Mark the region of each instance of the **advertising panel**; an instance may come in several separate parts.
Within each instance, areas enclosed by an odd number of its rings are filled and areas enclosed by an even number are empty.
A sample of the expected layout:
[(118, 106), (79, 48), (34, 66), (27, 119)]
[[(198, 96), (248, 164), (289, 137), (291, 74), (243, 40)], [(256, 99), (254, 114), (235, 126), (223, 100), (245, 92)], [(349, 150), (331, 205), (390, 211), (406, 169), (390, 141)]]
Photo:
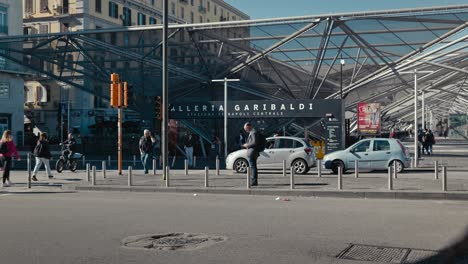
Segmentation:
[(362, 102), (358, 104), (358, 133), (361, 135), (380, 135), (381, 131), (381, 107), (380, 103), (368, 103)]

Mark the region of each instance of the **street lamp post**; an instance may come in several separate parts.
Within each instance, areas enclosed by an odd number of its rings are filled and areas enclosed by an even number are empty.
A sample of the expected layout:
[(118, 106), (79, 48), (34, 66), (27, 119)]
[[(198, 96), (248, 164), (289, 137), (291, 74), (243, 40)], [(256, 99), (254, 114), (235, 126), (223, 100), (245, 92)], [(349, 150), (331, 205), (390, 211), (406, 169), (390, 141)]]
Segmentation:
[(342, 90), (343, 82), (343, 67), (345, 64), (345, 60), (341, 58), (343, 57), (341, 55), (340, 64), (340, 99), (343, 99), (343, 94)]
[(228, 82), (238, 82), (241, 80), (239, 79), (229, 79), (226, 77), (223, 79), (216, 79), (211, 81), (214, 82), (224, 82), (224, 154), (225, 156), (223, 157), (227, 157), (228, 151), (228, 143), (227, 124), (227, 110), (228, 86)]
[(415, 68), (414, 71), (404, 72), (399, 72), (402, 74), (414, 74), (414, 167), (415, 169), (418, 165), (418, 160), (419, 156), (418, 149), (418, 109), (417, 105), (418, 101), (418, 74), (425, 73), (433, 73), (433, 71), (419, 71)]

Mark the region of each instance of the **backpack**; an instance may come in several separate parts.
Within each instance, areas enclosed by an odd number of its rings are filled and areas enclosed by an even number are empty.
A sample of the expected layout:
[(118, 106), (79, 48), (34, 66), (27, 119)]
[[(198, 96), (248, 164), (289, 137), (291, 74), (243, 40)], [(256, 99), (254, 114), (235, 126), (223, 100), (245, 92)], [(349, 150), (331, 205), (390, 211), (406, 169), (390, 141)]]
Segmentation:
[(33, 152), (33, 155), (36, 157), (41, 157), (42, 151), (42, 144), (40, 143), (38, 143), (35, 148)]
[(263, 152), (265, 150), (266, 146), (266, 139), (265, 135), (262, 134), (257, 132), (255, 140), (257, 141), (256, 144), (256, 150), (259, 152)]
[(0, 154), (6, 155), (4, 154), (8, 153), (8, 147), (6, 142), (0, 142)]

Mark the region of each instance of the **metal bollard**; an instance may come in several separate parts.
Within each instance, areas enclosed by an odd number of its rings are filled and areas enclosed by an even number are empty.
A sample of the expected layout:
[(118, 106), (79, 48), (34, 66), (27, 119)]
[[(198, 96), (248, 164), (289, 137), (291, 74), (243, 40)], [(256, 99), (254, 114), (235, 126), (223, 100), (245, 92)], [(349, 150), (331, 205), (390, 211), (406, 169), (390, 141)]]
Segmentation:
[(82, 158), (82, 165), (84, 168), (86, 163), (85, 156), (85, 155), (83, 155)]
[(393, 190), (393, 185), (392, 170), (391, 166), (389, 167), (388, 168), (388, 190), (391, 190), (389, 191)]
[(342, 168), (340, 165), (338, 168), (338, 190), (342, 190)]
[(447, 168), (448, 167), (444, 166), (442, 168), (442, 191), (447, 191)]
[(174, 168), (176, 160), (176, 156), (174, 154), (171, 167)]
[(205, 188), (209, 187), (209, 168), (207, 165), (205, 168), (205, 182), (204, 186)]
[(220, 161), (218, 157), (216, 159), (216, 175), (219, 176), (220, 174)]
[(249, 166), (247, 169), (247, 189), (250, 189), (251, 187), (250, 182), (251, 174), (251, 170)]
[(317, 175), (318, 177), (322, 177), (322, 160), (321, 161), (320, 159), (316, 161), (318, 162), (317, 169)]
[(294, 167), (291, 167), (290, 170), (290, 189), (294, 189), (295, 187), (295, 183), (294, 179), (295, 175), (295, 171)]
[(89, 182), (91, 181), (90, 168), (91, 168), (89, 163), (86, 164), (87, 177), (87, 181)]
[(435, 180), (438, 180), (439, 178), (439, 164), (437, 159), (434, 163), (434, 174)]
[(132, 166), (129, 166), (128, 169), (128, 186), (132, 186), (133, 185), (133, 181), (132, 176), (133, 178), (132, 171)]
[(135, 168), (136, 166), (136, 155), (133, 155), (133, 164)]
[(185, 176), (188, 176), (189, 172), (188, 174), (188, 166), (189, 168), (188, 164), (188, 160), (186, 158), (184, 161), (184, 168)]
[(359, 176), (359, 161), (357, 160), (355, 160), (355, 178), (358, 178)]
[(397, 161), (394, 161), (393, 164), (393, 175), (394, 179), (397, 179), (398, 175), (396, 174), (398, 174), (397, 169)]
[(12, 164), (11, 162), (11, 167), (13, 170), (15, 162), (13, 161), (15, 161), (15, 157), (13, 156), (11, 159)]
[(166, 166), (166, 187), (170, 187), (170, 166)]
[(196, 164), (197, 158), (195, 155), (193, 158), (193, 168), (196, 168)]
[(410, 159), (410, 168), (413, 169), (414, 167), (414, 159), (412, 156)]
[(112, 156), (108, 155), (108, 164), (107, 164), (110, 168), (111, 166), (111, 157)]
[(283, 165), (282, 163), (283, 167), (282, 165), (283, 171), (283, 177), (286, 177), (286, 160), (283, 160)]
[(92, 166), (92, 186), (95, 186), (96, 184), (96, 166)]
[(159, 156), (159, 166), (162, 167), (162, 158), (163, 157)]
[(157, 160), (153, 159), (153, 165), (152, 163), (153, 167), (153, 175), (154, 175), (158, 174), (156, 173), (157, 169), (156, 164), (157, 166)]
[(102, 161), (102, 173), (103, 179), (106, 179), (106, 161)]
[(31, 184), (32, 186), (31, 180), (32, 182), (31, 173), (31, 155), (29, 152), (27, 155), (27, 163), (28, 179), (28, 186), (27, 184), (28, 189), (31, 189)]

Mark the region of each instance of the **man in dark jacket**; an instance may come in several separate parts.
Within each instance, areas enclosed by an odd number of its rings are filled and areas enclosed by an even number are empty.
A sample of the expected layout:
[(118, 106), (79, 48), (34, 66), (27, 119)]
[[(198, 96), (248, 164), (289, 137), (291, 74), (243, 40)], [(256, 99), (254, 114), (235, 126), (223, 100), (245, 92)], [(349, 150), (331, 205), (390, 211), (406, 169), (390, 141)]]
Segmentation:
[(145, 129), (144, 131), (144, 135), (140, 138), (139, 144), (139, 148), (141, 156), (141, 160), (143, 165), (145, 175), (146, 174), (148, 174), (149, 167), (149, 163), (152, 159), (153, 145), (151, 134), (149, 130)]
[(43, 162), (45, 167), (47, 174), (49, 178), (53, 178), (50, 167), (50, 163), (49, 162), (52, 156), (51, 155), (48, 139), (48, 137), (46, 133), (41, 133), (38, 141), (33, 153), (35, 157), (36, 163), (33, 173), (32, 179), (33, 181), (37, 181), (38, 180), (36, 176), (39, 170), (42, 165)]
[(249, 165), (251, 172), (251, 178), (250, 180), (251, 186), (257, 186), (258, 184), (257, 160), (259, 156), (259, 152), (257, 148), (257, 134), (255, 130), (253, 128), (251, 123), (247, 122), (244, 126), (245, 133), (249, 135), (248, 136), (245, 144), (243, 144), (243, 147), (247, 149), (247, 154)]

